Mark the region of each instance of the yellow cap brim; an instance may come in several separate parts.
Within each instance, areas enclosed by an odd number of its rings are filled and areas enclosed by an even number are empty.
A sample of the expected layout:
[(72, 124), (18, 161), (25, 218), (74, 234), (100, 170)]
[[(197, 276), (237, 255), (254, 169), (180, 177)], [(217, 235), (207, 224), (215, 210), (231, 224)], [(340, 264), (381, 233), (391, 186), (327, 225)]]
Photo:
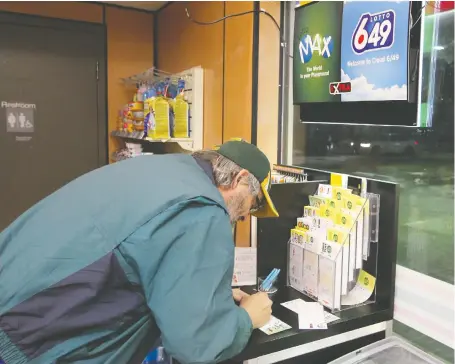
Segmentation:
[(254, 216), (258, 218), (264, 218), (279, 217), (279, 215), (271, 199), (268, 191), (269, 183), (269, 178), (271, 177), (267, 177), (261, 184), (261, 189), (266, 202), (264, 206), (259, 210), (251, 214)]

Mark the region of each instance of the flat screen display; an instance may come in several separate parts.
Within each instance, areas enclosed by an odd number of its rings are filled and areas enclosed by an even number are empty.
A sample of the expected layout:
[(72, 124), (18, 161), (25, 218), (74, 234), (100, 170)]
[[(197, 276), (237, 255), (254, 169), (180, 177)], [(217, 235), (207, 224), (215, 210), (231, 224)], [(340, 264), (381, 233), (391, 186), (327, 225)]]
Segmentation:
[(379, 2), (371, 1), (322, 1), (307, 4), (296, 9), (295, 16), (293, 65), (294, 104), (336, 102), (391, 101), (408, 101), (408, 64), (409, 24), (410, 6), (408, 1)]

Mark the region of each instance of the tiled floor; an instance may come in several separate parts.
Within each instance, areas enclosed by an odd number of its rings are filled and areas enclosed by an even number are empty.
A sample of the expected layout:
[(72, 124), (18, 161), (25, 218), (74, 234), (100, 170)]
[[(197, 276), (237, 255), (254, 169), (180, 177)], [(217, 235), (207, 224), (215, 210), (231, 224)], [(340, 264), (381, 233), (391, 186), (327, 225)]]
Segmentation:
[(411, 343), (427, 353), (432, 355), (444, 361), (449, 364), (454, 364), (454, 350), (415, 330), (397, 321), (393, 321), (393, 329), (394, 333), (402, 337), (406, 340), (411, 342)]

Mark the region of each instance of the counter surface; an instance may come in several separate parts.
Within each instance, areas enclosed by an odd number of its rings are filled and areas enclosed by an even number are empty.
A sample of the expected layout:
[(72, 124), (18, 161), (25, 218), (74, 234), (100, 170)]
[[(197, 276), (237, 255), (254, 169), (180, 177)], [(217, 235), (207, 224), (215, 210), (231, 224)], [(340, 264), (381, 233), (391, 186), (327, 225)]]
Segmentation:
[[(387, 308), (375, 303), (349, 309), (335, 314), (340, 319), (329, 324), (327, 330), (298, 330), (298, 315), (292, 311), (282, 306), (281, 303), (300, 298), (307, 301), (311, 300), (291, 287), (282, 287), (273, 298), (273, 315), (291, 326), (291, 329), (272, 335), (267, 335), (259, 330), (254, 330), (251, 338), (245, 350), (233, 360), (237, 362), (255, 358), (293, 347), (305, 344), (379, 323), (391, 320), (393, 315)], [(251, 286), (242, 288), (245, 292), (252, 293), (253, 289)]]

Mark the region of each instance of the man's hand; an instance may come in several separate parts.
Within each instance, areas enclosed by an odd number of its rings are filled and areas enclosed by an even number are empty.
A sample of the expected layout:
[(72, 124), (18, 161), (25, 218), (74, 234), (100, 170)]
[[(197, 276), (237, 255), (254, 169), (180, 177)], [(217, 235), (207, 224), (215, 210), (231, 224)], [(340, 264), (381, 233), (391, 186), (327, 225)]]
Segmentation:
[(250, 296), (250, 295), (237, 288), (232, 290), (233, 295), (233, 299), (237, 302), (240, 303), (242, 300), (243, 299)]
[(239, 306), (246, 310), (252, 322), (253, 328), (259, 328), (265, 325), (271, 319), (272, 309), (272, 302), (269, 298), (267, 294), (268, 293), (260, 292), (247, 297), (243, 298)]

